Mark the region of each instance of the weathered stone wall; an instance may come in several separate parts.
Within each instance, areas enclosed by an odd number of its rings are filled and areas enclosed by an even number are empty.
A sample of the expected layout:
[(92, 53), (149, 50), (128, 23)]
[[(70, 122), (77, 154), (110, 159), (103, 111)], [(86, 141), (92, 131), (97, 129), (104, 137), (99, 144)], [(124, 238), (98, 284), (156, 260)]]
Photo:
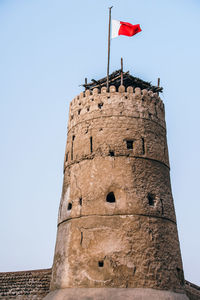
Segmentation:
[[(42, 270), (38, 270), (15, 272), (6, 272), (0, 273), (0, 299), (5, 300), (10, 300), (8, 299), (17, 300), (39, 300), (43, 298), (49, 292), (51, 273), (51, 269), (44, 269)], [(200, 287), (197, 286), (187, 281), (185, 283), (187, 296), (188, 296), (190, 300), (200, 300)]]
[(44, 270), (23, 271), (19, 272), (6, 272), (0, 273), (0, 299), (6, 300), (10, 299), (23, 300), (38, 300), (42, 299), (46, 296), (49, 291), (51, 274), (51, 269), (46, 269)]
[(70, 112), (64, 168), (64, 180), (58, 220), (58, 230), (51, 285), (51, 289), (71, 287), (142, 287), (169, 290), (180, 292), (184, 290), (184, 280), (171, 187), (170, 182), (168, 153), (166, 137), (164, 106), (157, 94), (136, 88), (128, 87), (126, 91), (124, 87), (120, 86), (118, 92), (113, 85), (108, 93), (103, 87), (101, 93), (96, 89), (81, 94), (73, 100), (70, 106)]

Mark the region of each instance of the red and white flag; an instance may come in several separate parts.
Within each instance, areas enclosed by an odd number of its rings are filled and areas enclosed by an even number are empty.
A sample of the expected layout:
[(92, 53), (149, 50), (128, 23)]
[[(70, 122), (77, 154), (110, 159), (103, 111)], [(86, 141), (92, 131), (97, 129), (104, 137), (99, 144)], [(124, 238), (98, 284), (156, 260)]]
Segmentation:
[(131, 36), (132, 36), (142, 31), (139, 24), (133, 25), (130, 23), (120, 21), (116, 20), (112, 20), (112, 36), (110, 37), (114, 38), (120, 35)]

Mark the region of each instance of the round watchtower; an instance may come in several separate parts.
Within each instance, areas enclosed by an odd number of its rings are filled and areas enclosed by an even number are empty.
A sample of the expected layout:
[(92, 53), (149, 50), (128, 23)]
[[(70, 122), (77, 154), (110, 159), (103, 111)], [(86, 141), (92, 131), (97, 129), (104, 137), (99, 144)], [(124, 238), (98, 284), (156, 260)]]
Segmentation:
[[(96, 89), (83, 92), (71, 102), (69, 115), (68, 132), (64, 166), (64, 179), (58, 219), (58, 228), (51, 284), (51, 291), (69, 288), (128, 288), (127, 292), (147, 297), (142, 299), (187, 299), (184, 293), (184, 279), (170, 179), (164, 108), (164, 104), (157, 93), (137, 88), (120, 86), (116, 92), (116, 86), (110, 86), (109, 93), (104, 86), (101, 90)], [(53, 292), (48, 299), (53, 299), (57, 292)]]

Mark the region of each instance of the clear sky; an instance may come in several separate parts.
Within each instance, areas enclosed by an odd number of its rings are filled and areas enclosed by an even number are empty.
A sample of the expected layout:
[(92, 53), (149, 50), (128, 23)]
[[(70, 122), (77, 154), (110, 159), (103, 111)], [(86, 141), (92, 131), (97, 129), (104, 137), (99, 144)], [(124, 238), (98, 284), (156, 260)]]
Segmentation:
[(80, 84), (84, 83), (84, 77), (98, 79), (106, 75), (107, 51), (108, 7), (113, 5), (112, 15), (114, 19), (141, 24), (142, 32), (134, 37), (118, 37), (111, 42), (111, 72), (120, 67), (120, 57), (124, 57), (124, 70), (130, 70), (131, 74), (156, 84), (157, 78), (161, 77), (161, 85), (165, 88), (162, 97), (165, 104), (171, 171), (171, 177), (185, 276), (187, 280), (200, 285), (200, 237), (199, 233), (200, 223), (199, 171), (200, 167), (200, 132), (200, 94), (199, 90), (200, 54), (200, 0), (142, 0), (138, 1), (130, 0), (107, 1), (77, 0), (72, 1), (60, 0), (0, 0), (0, 130), (1, 136), (0, 159), (0, 189), (1, 193), (0, 220), (0, 271), (7, 271), (48, 268), (52, 265), (56, 234), (57, 215), (62, 186), (64, 153), (67, 130), (68, 106), (73, 97), (81, 92)]

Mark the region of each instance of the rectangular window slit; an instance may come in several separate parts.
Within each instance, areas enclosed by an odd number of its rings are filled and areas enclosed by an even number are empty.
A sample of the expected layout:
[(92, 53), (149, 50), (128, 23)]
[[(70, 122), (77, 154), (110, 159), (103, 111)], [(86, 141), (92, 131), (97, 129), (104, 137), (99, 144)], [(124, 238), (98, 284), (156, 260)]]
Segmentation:
[(72, 139), (71, 152), (71, 160), (73, 160), (73, 152), (74, 142), (75, 136), (73, 134)]
[(145, 145), (144, 138), (142, 138), (142, 153), (144, 156), (145, 152)]
[(93, 140), (91, 136), (90, 138), (90, 151), (92, 154), (93, 150)]

